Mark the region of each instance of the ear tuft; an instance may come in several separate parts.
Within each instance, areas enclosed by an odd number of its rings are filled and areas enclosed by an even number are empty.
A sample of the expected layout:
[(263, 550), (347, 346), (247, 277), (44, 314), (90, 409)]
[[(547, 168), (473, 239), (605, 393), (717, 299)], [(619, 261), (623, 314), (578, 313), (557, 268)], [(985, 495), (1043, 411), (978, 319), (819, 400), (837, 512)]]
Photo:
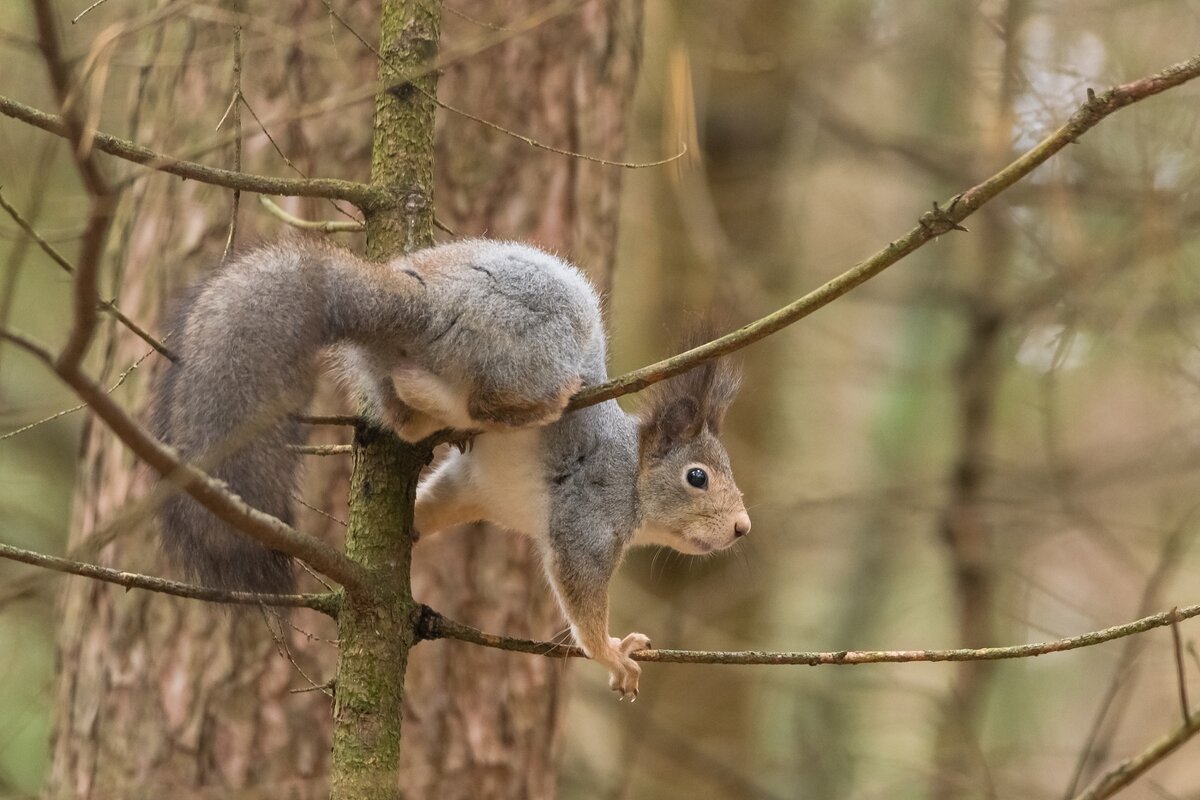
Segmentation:
[[(656, 384), (644, 393), (645, 401), (639, 412), (639, 442), (642, 455), (662, 456), (681, 443), (692, 440), (706, 427), (713, 435), (719, 435), (724, 417), (740, 386), (739, 371), (725, 359), (718, 358), (706, 362), (682, 374)], [(698, 339), (696, 345), (709, 339), (694, 334), (690, 339)]]

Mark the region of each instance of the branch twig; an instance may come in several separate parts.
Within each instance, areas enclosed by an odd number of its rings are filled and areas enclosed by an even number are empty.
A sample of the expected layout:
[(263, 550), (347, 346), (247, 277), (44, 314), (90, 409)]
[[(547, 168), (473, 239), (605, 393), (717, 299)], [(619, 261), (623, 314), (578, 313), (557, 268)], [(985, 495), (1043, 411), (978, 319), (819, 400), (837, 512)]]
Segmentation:
[(811, 314), (875, 276), (932, 240), (953, 230), (962, 230), (962, 221), (1080, 137), (1106, 117), (1124, 107), (1182, 84), (1200, 76), (1200, 54), (1150, 76), (1115, 87), (1099, 95), (1089, 90), (1089, 97), (1064, 125), (991, 177), (951, 199), (945, 209), (935, 202), (932, 209), (921, 216), (917, 226), (867, 259), (781, 309), (724, 336), (667, 359), (633, 371), (581, 392), (571, 399), (568, 409), (578, 409), (639, 391), (654, 383), (684, 372), (705, 361), (731, 353), (760, 340)]
[(228, 604), (311, 608), (335, 618), (340, 604), (337, 594), (262, 594), (219, 590), (136, 573), (132, 573), (40, 553), (0, 543), (0, 557), (11, 560), (59, 572), (77, 575), (123, 586), (129, 589), (139, 589), (181, 597)]
[(1172, 613), (1171, 628), (1175, 661), (1177, 684), (1183, 722), (1185, 726), (1189, 725), (1191, 716), (1186, 681), (1186, 672), (1184, 667), (1182, 637), (1179, 628), (1178, 608), (1175, 608)]
[(1099, 778), (1080, 794), (1076, 795), (1075, 800), (1103, 800), (1114, 795), (1131, 784), (1154, 766), (1161, 762), (1200, 731), (1200, 711), (1186, 718), (1185, 724), (1172, 733), (1162, 738), (1143, 751), (1125, 760)]
[(75, 370), (86, 353), (94, 335), (97, 319), (98, 272), (102, 252), (115, 211), (117, 195), (108, 184), (94, 156), (91, 137), (86, 124), (87, 114), (82, 102), (83, 93), (73, 77), (61, 52), (55, 11), (47, 0), (34, 0), (33, 7), (40, 47), (55, 94), (63, 111), (62, 121), (63, 135), (71, 144), (77, 170), (91, 200), (87, 224), (82, 239), (74, 277), (72, 325), (65, 346), (57, 359), (65, 370)]
[(354, 220), (338, 221), (314, 221), (306, 220), (291, 214), (282, 208), (266, 195), (260, 195), (259, 199), (260, 203), (267, 211), (287, 224), (300, 229), (329, 233), (338, 232), (360, 232), (365, 230), (365, 224)]
[[(15, 207), (10, 204), (0, 190), (0, 208), (3, 208), (29, 238), (33, 240), (53, 261), (69, 274), (75, 275), (75, 267), (52, 245), (41, 236)], [(98, 308), (114, 317), (133, 333), (162, 355), (173, 361), (178, 359), (166, 346), (125, 314), (111, 301), (96, 299)]]
[[(988, 661), (1027, 658), (1088, 647), (1170, 625), (1175, 621), (1200, 616), (1200, 605), (1193, 605), (1153, 615), (1128, 623), (1071, 637), (1033, 644), (978, 648), (865, 651), (846, 650), (821, 652), (725, 651), (708, 651), (665, 649), (642, 650), (631, 655), (633, 659), (644, 662), (725, 664), (730, 665), (852, 665), (885, 663)], [(581, 648), (574, 646), (489, 634), (448, 618), (425, 606), (419, 606), (418, 632), (422, 639), (450, 638), (492, 648), (557, 658), (584, 657)]]
[(353, 446), (348, 444), (311, 445), (306, 444), (302, 445), (290, 445), (288, 449), (294, 452), (306, 455), (326, 456), (337, 455), (345, 455), (353, 453)]
[(225, 484), (193, 466), (180, 461), (175, 451), (161, 443), (132, 418), (97, 384), (77, 369), (68, 369), (54, 359), (47, 349), (24, 336), (8, 331), (0, 331), (0, 338), (7, 339), (43, 362), (58, 374), (134, 453), (171, 482), (183, 489), (221, 520), (272, 548), (299, 559), (339, 582), (351, 593), (364, 590), (369, 580), (365, 569), (329, 544), (295, 529), (275, 517), (252, 508), (230, 492)]
[[(98, 150), (123, 159), (185, 178), (223, 187), (264, 194), (287, 196), (302, 196), (344, 200), (362, 208), (371, 208), (378, 200), (378, 191), (365, 184), (347, 180), (323, 178), (289, 179), (242, 173), (183, 160), (157, 152), (134, 142), (96, 131), (91, 133), (91, 144)], [(69, 136), (63, 118), (25, 105), (7, 97), (0, 96), (0, 113), (64, 138)]]

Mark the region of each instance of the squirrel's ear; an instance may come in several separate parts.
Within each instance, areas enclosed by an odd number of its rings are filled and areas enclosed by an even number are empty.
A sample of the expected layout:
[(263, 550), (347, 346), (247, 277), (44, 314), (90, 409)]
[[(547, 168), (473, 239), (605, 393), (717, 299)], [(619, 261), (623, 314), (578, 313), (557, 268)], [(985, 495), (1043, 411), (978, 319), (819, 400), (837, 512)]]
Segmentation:
[(740, 387), (741, 379), (740, 371), (726, 359), (718, 359), (713, 362), (704, 385), (705, 394), (704, 399), (706, 423), (713, 435), (719, 435), (725, 415), (736, 396)]
[[(727, 358), (716, 358), (705, 362), (683, 373), (656, 384), (646, 391), (644, 404), (639, 412), (639, 451), (642, 457), (649, 455), (660, 457), (682, 442), (689, 441), (706, 429), (714, 435), (718, 435), (726, 413), (737, 393), (740, 383), (740, 373)], [(685, 350), (711, 339), (714, 325), (695, 326), (685, 341)]]
[(697, 398), (685, 396), (656, 397), (639, 421), (639, 451), (642, 456), (662, 457), (673, 448), (697, 435), (706, 420)]

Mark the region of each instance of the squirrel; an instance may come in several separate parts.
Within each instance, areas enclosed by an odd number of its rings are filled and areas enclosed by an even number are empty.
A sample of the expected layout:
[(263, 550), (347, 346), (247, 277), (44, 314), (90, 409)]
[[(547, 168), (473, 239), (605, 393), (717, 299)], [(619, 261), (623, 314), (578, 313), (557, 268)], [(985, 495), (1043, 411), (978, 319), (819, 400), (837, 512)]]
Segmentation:
[[(442, 244), (375, 264), (327, 243), (295, 239), (257, 249), (235, 258), (187, 292), (174, 313), (172, 346), (179, 355), (158, 380), (151, 413), (155, 433), (187, 460), (207, 469), (247, 503), (290, 524), (299, 467), (300, 424), (292, 415), (306, 406), (320, 373), (319, 353), (332, 350), (339, 377), (363, 399), (365, 418), (413, 444), (443, 429), (476, 433), (469, 447), (453, 449), (418, 485), (413, 529), (422, 537), (465, 522), (488, 521), (531, 537), (540, 550), (555, 595), (584, 654), (608, 668), (611, 688), (623, 699), (637, 697), (640, 668), (630, 655), (651, 645), (641, 632), (614, 639), (608, 635), (608, 582), (624, 553), (632, 545), (658, 544), (692, 555), (721, 551), (749, 532), (751, 524), (718, 433), (739, 385), (736, 372), (724, 362), (710, 362), (652, 387), (636, 417), (612, 400), (563, 414), (576, 391), (606, 381), (606, 341), (597, 292), (580, 270), (537, 247), (475, 238)], [(176, 567), (207, 586), (258, 592), (287, 592), (293, 585), (290, 558), (232, 529), (182, 492), (171, 492), (159, 511), (163, 548)]]

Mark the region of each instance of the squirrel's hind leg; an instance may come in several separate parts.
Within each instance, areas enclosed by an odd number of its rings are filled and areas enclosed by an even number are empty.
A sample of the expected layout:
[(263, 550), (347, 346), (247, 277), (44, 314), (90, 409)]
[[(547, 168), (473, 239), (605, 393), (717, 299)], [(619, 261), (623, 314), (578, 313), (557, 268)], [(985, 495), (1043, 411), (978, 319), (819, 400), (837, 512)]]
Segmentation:
[(471, 394), (467, 402), (467, 410), (470, 416), (486, 429), (531, 427), (550, 424), (562, 416), (571, 398), (583, 385), (583, 378), (577, 375), (543, 396), (534, 396), (527, 390), (485, 385), (476, 388)]
[(414, 527), (423, 537), (457, 525), (479, 521), (485, 517), (484, 509), (472, 500), (478, 494), (470, 488), (465, 458), (459, 453), (453, 452), (418, 486), (414, 516)]
[(439, 430), (446, 429), (471, 430), (475, 425), (467, 410), (466, 389), (454, 385), (449, 381), (423, 368), (413, 365), (405, 365), (393, 370), (391, 378), (396, 397), (408, 412), (393, 424), (401, 438), (413, 442), (423, 439)]

